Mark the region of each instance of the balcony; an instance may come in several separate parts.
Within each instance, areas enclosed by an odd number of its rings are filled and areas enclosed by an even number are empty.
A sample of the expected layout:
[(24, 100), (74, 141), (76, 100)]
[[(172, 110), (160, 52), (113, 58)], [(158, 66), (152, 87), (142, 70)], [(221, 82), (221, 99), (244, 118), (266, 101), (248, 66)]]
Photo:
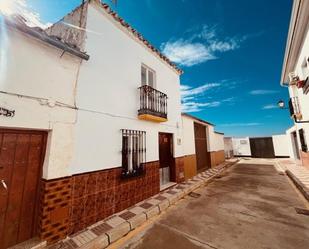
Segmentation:
[(289, 108), (291, 117), (296, 118), (294, 119), (298, 120), (302, 119), (302, 115), (300, 109), (299, 100), (298, 102), (298, 97), (292, 97), (291, 99), (290, 97), (289, 104)]
[(139, 88), (140, 94), (140, 108), (138, 111), (138, 118), (142, 120), (146, 120), (156, 122), (166, 122), (167, 120), (167, 95), (147, 85), (145, 85)]

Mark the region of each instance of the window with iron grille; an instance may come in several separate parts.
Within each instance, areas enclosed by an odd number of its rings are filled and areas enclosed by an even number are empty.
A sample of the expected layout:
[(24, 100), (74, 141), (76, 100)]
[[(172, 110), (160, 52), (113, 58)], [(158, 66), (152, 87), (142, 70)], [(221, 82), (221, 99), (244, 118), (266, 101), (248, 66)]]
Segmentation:
[(302, 151), (307, 152), (308, 152), (308, 149), (305, 137), (305, 134), (304, 129), (300, 129), (299, 132), (300, 139)]
[(125, 177), (130, 177), (142, 175), (144, 173), (144, 169), (143, 165), (146, 160), (146, 132), (144, 131), (122, 129), (122, 177), (127, 178)]

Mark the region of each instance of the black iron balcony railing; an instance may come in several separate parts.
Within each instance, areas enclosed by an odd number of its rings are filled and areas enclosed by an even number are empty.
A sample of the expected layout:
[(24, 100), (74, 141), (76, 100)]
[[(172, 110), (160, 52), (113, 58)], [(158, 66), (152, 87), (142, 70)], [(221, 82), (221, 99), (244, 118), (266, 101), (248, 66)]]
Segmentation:
[(140, 92), (140, 108), (138, 111), (138, 115), (141, 115), (146, 114), (156, 116), (165, 119), (167, 119), (167, 98), (168, 98), (166, 94), (159, 91), (147, 85), (145, 85), (139, 88)]
[(289, 104), (290, 115), (292, 116), (299, 115), (301, 114), (300, 109), (298, 98), (299, 97), (292, 97), (291, 99), (290, 97)]

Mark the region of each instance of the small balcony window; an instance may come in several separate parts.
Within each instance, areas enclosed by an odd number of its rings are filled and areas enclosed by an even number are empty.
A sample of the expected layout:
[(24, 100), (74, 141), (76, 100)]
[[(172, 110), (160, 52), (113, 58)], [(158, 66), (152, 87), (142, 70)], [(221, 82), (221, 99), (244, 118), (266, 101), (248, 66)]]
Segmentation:
[(125, 178), (137, 176), (144, 174), (144, 169), (143, 165), (146, 160), (146, 132), (144, 131), (130, 130), (126, 129), (122, 129), (122, 177)]
[(141, 80), (142, 86), (147, 85), (153, 88), (155, 88), (155, 71), (144, 65), (142, 65), (141, 68)]

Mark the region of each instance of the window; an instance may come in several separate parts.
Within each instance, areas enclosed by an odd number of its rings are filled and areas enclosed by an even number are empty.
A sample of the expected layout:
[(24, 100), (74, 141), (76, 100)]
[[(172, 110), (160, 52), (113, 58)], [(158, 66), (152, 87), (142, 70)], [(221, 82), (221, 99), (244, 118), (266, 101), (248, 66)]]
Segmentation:
[(247, 140), (240, 140), (240, 144), (247, 144)]
[(304, 152), (308, 152), (308, 149), (305, 137), (305, 133), (303, 129), (301, 129), (299, 130), (299, 134), (301, 145), (302, 151)]
[(146, 66), (144, 65), (142, 65), (141, 68), (141, 79), (142, 85), (148, 85), (152, 87), (153, 88), (155, 88), (155, 71), (154, 71)]
[(146, 132), (144, 131), (131, 130), (123, 129), (122, 132), (122, 174), (123, 177), (127, 177), (138, 176), (144, 173), (143, 164), (146, 160)]

